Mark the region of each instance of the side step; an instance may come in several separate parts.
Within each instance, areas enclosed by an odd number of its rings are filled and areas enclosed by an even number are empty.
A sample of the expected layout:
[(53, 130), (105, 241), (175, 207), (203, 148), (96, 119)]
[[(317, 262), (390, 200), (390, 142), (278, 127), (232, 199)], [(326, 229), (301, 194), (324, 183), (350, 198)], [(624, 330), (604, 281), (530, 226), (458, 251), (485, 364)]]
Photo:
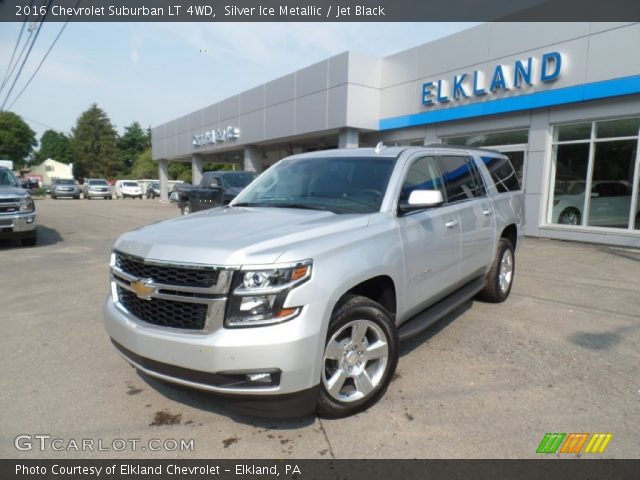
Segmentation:
[(483, 276), (472, 281), (450, 295), (441, 300), (401, 325), (398, 330), (400, 342), (406, 340), (421, 333), (461, 305), (476, 295), (481, 290), (486, 286), (486, 278)]

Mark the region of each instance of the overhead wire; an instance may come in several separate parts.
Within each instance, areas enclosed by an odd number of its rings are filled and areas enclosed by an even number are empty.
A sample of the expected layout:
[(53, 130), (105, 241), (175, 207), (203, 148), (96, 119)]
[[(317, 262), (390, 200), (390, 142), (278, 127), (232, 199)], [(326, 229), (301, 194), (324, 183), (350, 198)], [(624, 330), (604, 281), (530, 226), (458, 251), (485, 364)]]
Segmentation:
[(0, 111), (3, 111), (6, 104), (17, 82), (28, 59), (46, 18), (47, 16), (53, 0), (48, 0), (45, 13), (42, 18), (39, 24), (33, 39), (31, 42), (24, 58), (7, 94), (4, 101), (0, 107)]

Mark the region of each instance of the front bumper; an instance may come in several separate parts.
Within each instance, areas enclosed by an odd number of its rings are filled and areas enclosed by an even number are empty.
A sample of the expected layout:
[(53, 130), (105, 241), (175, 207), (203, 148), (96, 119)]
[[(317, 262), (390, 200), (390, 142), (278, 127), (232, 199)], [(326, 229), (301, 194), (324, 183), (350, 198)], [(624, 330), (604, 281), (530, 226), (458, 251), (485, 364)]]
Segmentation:
[(0, 215), (0, 239), (14, 239), (29, 238), (35, 236), (36, 226), (36, 215), (34, 211), (30, 213), (24, 213), (9, 215)]
[[(277, 325), (249, 328), (224, 328), (221, 324), (208, 333), (189, 333), (175, 329), (159, 327), (142, 322), (109, 297), (104, 306), (104, 314), (106, 329), (120, 354), (135, 367), (151, 376), (190, 387), (233, 396), (256, 399), (267, 397), (286, 399), (290, 402), (295, 393), (304, 400), (305, 406), (298, 409), (296, 415), (313, 411), (320, 377), (320, 366), (324, 337), (321, 320), (327, 308), (322, 302), (305, 306), (297, 318)], [(224, 380), (229, 376), (257, 372), (276, 372), (280, 380), (275, 386), (236, 386)]]
[(58, 190), (54, 190), (51, 192), (51, 196), (52, 195), (59, 198), (64, 197), (79, 197), (81, 193), (80, 190), (62, 191)]
[(113, 194), (109, 191), (96, 191), (88, 190), (85, 195), (85, 197), (90, 198), (111, 198)]

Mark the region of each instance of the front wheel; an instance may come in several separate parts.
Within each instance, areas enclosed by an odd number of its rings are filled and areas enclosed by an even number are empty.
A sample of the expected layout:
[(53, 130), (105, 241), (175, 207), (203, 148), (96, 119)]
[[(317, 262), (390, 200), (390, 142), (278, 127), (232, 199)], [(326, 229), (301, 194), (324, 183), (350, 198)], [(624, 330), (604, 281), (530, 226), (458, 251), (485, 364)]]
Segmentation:
[(573, 207), (569, 207), (562, 211), (559, 217), (559, 223), (569, 225), (581, 225), (581, 216), (579, 210)]
[(396, 369), (399, 354), (398, 347), (399, 341), (397, 331), (389, 313), (379, 304), (365, 297), (359, 296), (349, 296), (335, 311), (330, 321), (325, 348), (322, 360), (321, 389), (318, 404), (318, 414), (327, 418), (339, 418), (349, 416), (365, 410), (377, 402), (384, 394)]
[(182, 215), (187, 215), (191, 213), (190, 203), (183, 203), (181, 207), (181, 211)]
[(498, 244), (497, 252), (492, 264), (491, 268), (487, 274), (487, 283), (483, 290), (479, 293), (478, 297), (483, 300), (494, 303), (500, 303), (506, 300), (510, 293), (513, 282), (515, 270), (515, 258), (514, 249), (510, 241), (506, 238), (501, 238)]

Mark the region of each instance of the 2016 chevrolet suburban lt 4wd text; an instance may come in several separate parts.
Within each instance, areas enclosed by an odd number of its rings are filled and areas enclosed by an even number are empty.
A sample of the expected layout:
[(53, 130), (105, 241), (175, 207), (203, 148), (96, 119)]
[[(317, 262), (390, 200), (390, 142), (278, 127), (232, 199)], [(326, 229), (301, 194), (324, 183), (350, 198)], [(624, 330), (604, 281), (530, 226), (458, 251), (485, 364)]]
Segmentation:
[(163, 380), (236, 397), (236, 406), (253, 413), (293, 416), (317, 411), (321, 416), (342, 417), (367, 409), (384, 394), (397, 366), (400, 340), (413, 336), (476, 295), (493, 303), (507, 299), (514, 279), (515, 252), (524, 224), (523, 197), (516, 174), (507, 157), (497, 152), (441, 146), (335, 150), (296, 155), (283, 159), (251, 183), (230, 205), (154, 224), (126, 234), (116, 241), (111, 259), (111, 293), (104, 307), (106, 328), (117, 350), (137, 369)]

